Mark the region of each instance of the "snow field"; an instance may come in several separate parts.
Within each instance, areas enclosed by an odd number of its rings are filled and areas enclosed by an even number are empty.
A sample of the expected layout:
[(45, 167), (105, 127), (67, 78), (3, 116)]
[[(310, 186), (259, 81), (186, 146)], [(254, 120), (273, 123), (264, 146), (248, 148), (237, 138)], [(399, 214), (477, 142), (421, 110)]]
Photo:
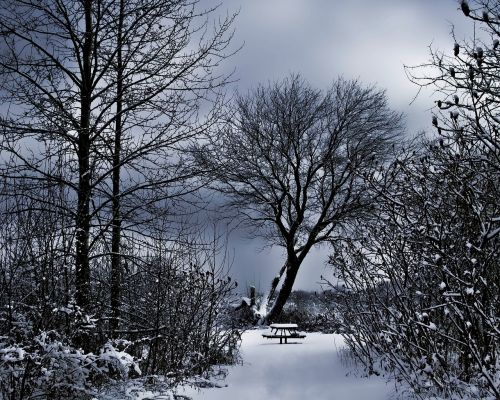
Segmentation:
[(221, 387), (199, 389), (188, 387), (181, 388), (178, 394), (188, 396), (195, 400), (300, 400), (308, 399), (321, 400), (382, 400), (394, 398), (394, 386), (382, 377), (363, 378), (342, 360), (341, 351), (345, 346), (342, 337), (336, 334), (308, 333), (306, 338), (287, 344), (279, 345), (279, 340), (266, 339), (261, 336), (266, 330), (252, 330), (243, 333), (241, 349), (243, 364), (229, 367), (228, 375), (225, 382), (218, 382)]

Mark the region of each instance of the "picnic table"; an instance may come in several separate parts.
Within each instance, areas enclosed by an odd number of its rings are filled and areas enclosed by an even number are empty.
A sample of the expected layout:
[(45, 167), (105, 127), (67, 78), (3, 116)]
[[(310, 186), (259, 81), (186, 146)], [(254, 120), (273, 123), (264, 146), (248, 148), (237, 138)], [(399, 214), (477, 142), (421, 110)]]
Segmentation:
[(283, 338), (286, 345), (288, 339), (302, 339), (306, 337), (306, 335), (298, 332), (298, 325), (289, 323), (277, 323), (270, 325), (271, 333), (262, 334), (263, 337), (269, 339), (280, 338), (280, 344), (283, 344)]

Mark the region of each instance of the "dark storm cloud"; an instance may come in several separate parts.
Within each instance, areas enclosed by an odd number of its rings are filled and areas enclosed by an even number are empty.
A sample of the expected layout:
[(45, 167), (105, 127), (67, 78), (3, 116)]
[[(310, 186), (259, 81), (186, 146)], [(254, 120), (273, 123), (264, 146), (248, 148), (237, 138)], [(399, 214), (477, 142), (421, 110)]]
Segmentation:
[[(429, 59), (429, 46), (450, 52), (453, 44), (450, 34), (453, 24), (459, 37), (470, 37), (470, 24), (458, 9), (458, 3), (453, 0), (223, 0), (219, 12), (240, 10), (235, 26), (234, 47), (244, 43), (243, 48), (228, 61), (227, 69), (236, 68), (235, 76), (238, 80), (232, 89), (245, 92), (259, 83), (280, 79), (292, 72), (301, 73), (305, 79), (318, 88), (326, 88), (335, 77), (356, 78), (367, 84), (373, 84), (386, 89), (390, 104), (393, 108), (406, 113), (409, 134), (431, 129), (430, 109), (433, 105), (430, 90), (422, 92), (414, 103), (409, 105), (417, 92), (417, 87), (408, 81), (403, 66), (422, 64)], [(278, 249), (259, 251), (263, 243), (234, 236), (231, 242), (234, 250), (234, 264), (233, 271), (243, 282), (247, 281), (267, 288), (272, 277), (276, 274), (282, 263), (281, 253)], [(324, 263), (329, 249), (325, 247), (309, 256), (299, 274), (296, 287), (313, 288), (324, 270)]]

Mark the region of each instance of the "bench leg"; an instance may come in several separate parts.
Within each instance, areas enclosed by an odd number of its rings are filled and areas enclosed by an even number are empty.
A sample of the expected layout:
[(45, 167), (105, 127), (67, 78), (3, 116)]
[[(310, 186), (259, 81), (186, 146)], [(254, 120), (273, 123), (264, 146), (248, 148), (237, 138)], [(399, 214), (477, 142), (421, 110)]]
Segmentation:
[(280, 344), (282, 344), (282, 338), (280, 336)]

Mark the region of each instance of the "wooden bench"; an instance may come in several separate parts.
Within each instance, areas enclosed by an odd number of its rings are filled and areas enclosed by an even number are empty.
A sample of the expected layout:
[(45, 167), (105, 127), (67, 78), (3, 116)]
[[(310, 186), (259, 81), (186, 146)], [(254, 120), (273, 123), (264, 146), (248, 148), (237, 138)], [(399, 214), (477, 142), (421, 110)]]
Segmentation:
[(297, 332), (298, 328), (297, 324), (270, 324), (271, 333), (262, 334), (263, 337), (269, 339), (280, 339), (280, 344), (283, 344), (283, 338), (286, 345), (288, 339), (303, 339), (307, 336), (305, 334)]

